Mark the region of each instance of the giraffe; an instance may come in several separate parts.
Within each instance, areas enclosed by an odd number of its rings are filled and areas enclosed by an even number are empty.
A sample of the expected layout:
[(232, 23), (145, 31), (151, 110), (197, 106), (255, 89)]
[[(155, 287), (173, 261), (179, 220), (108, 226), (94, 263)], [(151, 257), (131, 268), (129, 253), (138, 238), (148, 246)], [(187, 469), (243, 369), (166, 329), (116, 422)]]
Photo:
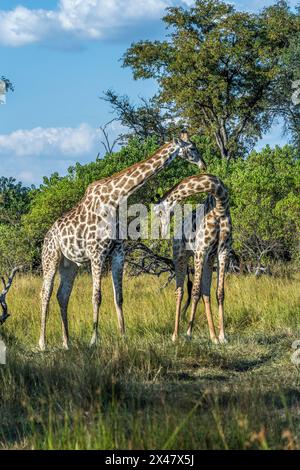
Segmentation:
[[(183, 309), (183, 313), (185, 313), (192, 299), (192, 305), (187, 337), (191, 340), (195, 314), (200, 297), (202, 294), (204, 303), (211, 341), (215, 343), (227, 343), (224, 328), (224, 284), (226, 265), (232, 249), (232, 231), (227, 190), (221, 180), (215, 176), (206, 174), (189, 177), (182, 181), (165, 194), (159, 203), (154, 206), (154, 212), (159, 216), (162, 229), (162, 235), (165, 236), (168, 229), (169, 218), (178, 202), (191, 195), (203, 192), (210, 193), (204, 204), (204, 217), (202, 223), (196, 229), (194, 246), (187, 249), (186, 243), (190, 240), (183, 234), (182, 238), (173, 237), (173, 259), (175, 268), (176, 284), (176, 305), (175, 326), (172, 340), (176, 341), (178, 336), (185, 277), (188, 269), (188, 260), (190, 256), (194, 256), (195, 275), (193, 284), (188, 282), (189, 298)], [(217, 274), (217, 298), (219, 314), (219, 336), (216, 335), (212, 314), (210, 300), (210, 295), (213, 267), (215, 258), (217, 258), (218, 269)]]
[(124, 336), (125, 328), (122, 305), (123, 303), (122, 284), (124, 258), (123, 239), (111, 236), (116, 224), (111, 219), (111, 212), (117, 209), (121, 202), (143, 185), (147, 180), (171, 163), (177, 156), (197, 165), (201, 168), (205, 167), (205, 163), (194, 144), (189, 140), (187, 132), (183, 131), (179, 138), (165, 144), (152, 156), (114, 175), (95, 182), (89, 185), (83, 198), (75, 207), (56, 221), (45, 236), (42, 252), (43, 284), (41, 292), (42, 307), (41, 312), (41, 330), (39, 344), (41, 350), (45, 349), (46, 322), (48, 317), (49, 303), (53, 288), (55, 274), (58, 268), (60, 276), (60, 283), (57, 294), (60, 309), (62, 324), (63, 347), (67, 350), (69, 337), (67, 311), (69, 299), (77, 272), (80, 265), (87, 262), (91, 263), (93, 286), (92, 302), (93, 308), (93, 330), (91, 345), (97, 344), (98, 334), (99, 312), (101, 301), (101, 281), (104, 263), (107, 257), (111, 257), (112, 278), (115, 304), (120, 332)]

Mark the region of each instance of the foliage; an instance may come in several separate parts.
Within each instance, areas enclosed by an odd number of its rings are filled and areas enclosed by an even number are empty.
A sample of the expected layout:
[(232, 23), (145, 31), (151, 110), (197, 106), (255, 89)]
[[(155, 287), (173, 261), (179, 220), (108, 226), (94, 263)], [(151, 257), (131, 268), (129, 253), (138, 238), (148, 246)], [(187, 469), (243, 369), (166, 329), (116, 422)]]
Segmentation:
[(297, 33), (292, 39), (289, 47), (282, 56), (282, 73), (276, 82), (272, 91), (273, 107), (275, 112), (279, 115), (283, 115), (285, 118), (285, 130), (291, 135), (293, 143), (300, 149), (300, 66), (300, 33)]
[(29, 207), (30, 201), (30, 188), (24, 187), (21, 182), (17, 182), (14, 178), (10, 177), (8, 178), (4, 177), (0, 177), (0, 224), (11, 224), (13, 225), (20, 222), (21, 216), (27, 212)]
[(271, 258), (289, 260), (298, 254), (300, 239), (300, 161), (299, 155), (292, 147), (286, 146), (281, 150), (278, 146), (273, 150), (268, 146), (260, 152), (253, 151), (247, 159), (248, 160), (236, 162), (227, 180), (230, 189), (231, 201), (231, 211), (233, 219), (235, 246), (240, 255), (245, 259), (261, 262)]
[(0, 265), (2, 269), (7, 270), (24, 262), (29, 265), (32, 263), (32, 259), (27, 249), (25, 249), (25, 242), (21, 224), (22, 216), (29, 211), (31, 199), (34, 189), (33, 187), (29, 188), (23, 186), (21, 182), (18, 182), (13, 178), (0, 177), (0, 257), (1, 261)]
[(124, 56), (124, 65), (132, 68), (135, 79), (155, 79), (159, 86), (158, 100), (162, 106), (168, 107), (177, 115), (188, 120), (191, 127), (196, 133), (204, 134), (214, 143), (219, 155), (229, 161), (253, 147), (258, 138), (271, 127), (275, 113), (272, 91), (282, 75), (282, 56), (299, 30), (299, 17), (289, 9), (286, 2), (280, 1), (256, 15), (237, 11), (232, 5), (216, 0), (197, 0), (189, 10), (178, 7), (169, 8), (163, 20), (169, 31), (169, 38), (163, 41), (141, 41), (131, 45)]

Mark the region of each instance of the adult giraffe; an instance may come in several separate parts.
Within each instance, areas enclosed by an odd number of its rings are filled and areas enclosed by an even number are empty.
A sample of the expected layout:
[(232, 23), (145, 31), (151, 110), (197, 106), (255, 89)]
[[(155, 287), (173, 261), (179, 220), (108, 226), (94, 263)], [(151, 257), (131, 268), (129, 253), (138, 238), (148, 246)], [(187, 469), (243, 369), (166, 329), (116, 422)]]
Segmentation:
[(41, 332), (39, 342), (39, 348), (45, 350), (45, 336), (50, 297), (52, 293), (55, 274), (58, 267), (60, 275), (60, 284), (57, 295), (61, 313), (63, 338), (63, 345), (67, 350), (69, 336), (68, 331), (67, 308), (75, 277), (81, 264), (90, 261), (93, 281), (93, 292), (92, 296), (93, 310), (93, 333), (90, 345), (97, 343), (99, 310), (101, 302), (101, 281), (103, 265), (108, 255), (112, 257), (112, 275), (114, 291), (114, 298), (121, 335), (125, 332), (124, 320), (122, 306), (123, 301), (122, 284), (124, 258), (123, 241), (119, 239), (114, 239), (111, 235), (114, 230), (113, 223), (107, 213), (107, 207), (117, 208), (122, 201), (138, 189), (151, 177), (156, 174), (168, 165), (178, 156), (192, 163), (196, 164), (201, 168), (205, 168), (205, 163), (194, 144), (189, 139), (185, 130), (178, 138), (162, 146), (153, 156), (126, 169), (110, 177), (92, 183), (88, 188), (82, 200), (71, 210), (56, 221), (45, 237), (42, 253), (43, 283), (41, 294), (42, 303), (41, 320)]
[[(176, 309), (175, 326), (172, 340), (176, 341), (178, 336), (184, 283), (187, 271), (189, 257), (194, 256), (195, 273), (193, 286), (183, 312), (186, 312), (192, 296), (192, 308), (187, 336), (191, 338), (195, 315), (199, 300), (202, 294), (203, 297), (211, 341), (215, 343), (227, 343), (224, 328), (224, 285), (226, 265), (232, 250), (232, 232), (228, 193), (222, 181), (215, 176), (206, 174), (189, 177), (182, 181), (165, 194), (159, 203), (153, 207), (155, 212), (159, 217), (162, 227), (162, 235), (166, 236), (170, 217), (177, 203), (192, 195), (205, 192), (210, 193), (204, 204), (204, 214), (200, 224), (196, 227), (190, 227), (183, 221), (184, 234), (180, 233), (181, 237), (173, 237), (173, 257), (176, 279)], [(216, 334), (211, 310), (210, 295), (213, 267), (216, 257), (218, 262), (217, 285), (217, 299), (219, 311), (219, 337)], [(196, 229), (195, 236), (192, 245), (189, 238)], [(189, 222), (193, 222), (193, 218), (189, 218)]]

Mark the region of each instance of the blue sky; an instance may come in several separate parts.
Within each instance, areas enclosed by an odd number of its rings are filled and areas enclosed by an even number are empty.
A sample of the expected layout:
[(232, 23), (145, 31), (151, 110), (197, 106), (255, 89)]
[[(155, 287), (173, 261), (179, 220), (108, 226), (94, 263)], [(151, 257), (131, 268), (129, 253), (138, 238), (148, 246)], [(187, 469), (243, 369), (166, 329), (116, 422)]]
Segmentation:
[[(10, 78), (15, 86), (15, 92), (7, 95), (7, 105), (0, 105), (0, 150), (1, 168), (0, 175), (13, 176), (27, 184), (39, 184), (44, 176), (56, 171), (63, 174), (69, 166), (78, 161), (83, 163), (93, 160), (98, 151), (102, 151), (97, 127), (112, 118), (108, 105), (98, 98), (109, 87), (120, 93), (128, 94), (134, 101), (140, 96), (151, 96), (155, 91), (155, 84), (150, 81), (133, 81), (130, 70), (121, 68), (120, 58), (131, 43), (140, 39), (161, 39), (164, 33), (160, 19), (167, 5), (189, 5), (193, 0), (0, 0), (0, 73)], [(254, 11), (272, 3), (274, 1), (235, 0), (236, 8)], [(275, 126), (259, 145), (283, 143), (287, 140), (282, 135), (281, 126)], [(119, 130), (117, 124), (111, 130), (111, 136), (115, 135)], [(293, 6), (299, 2), (294, 0), (289, 3)]]

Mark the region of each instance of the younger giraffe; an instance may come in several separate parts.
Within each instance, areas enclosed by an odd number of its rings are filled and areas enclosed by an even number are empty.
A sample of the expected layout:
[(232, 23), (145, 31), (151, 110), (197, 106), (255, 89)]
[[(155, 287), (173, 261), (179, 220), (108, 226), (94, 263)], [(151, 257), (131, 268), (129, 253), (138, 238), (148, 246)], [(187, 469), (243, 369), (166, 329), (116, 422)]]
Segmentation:
[[(204, 302), (211, 340), (215, 343), (226, 343), (224, 328), (224, 283), (226, 266), (231, 249), (232, 239), (232, 232), (227, 190), (220, 179), (212, 175), (206, 174), (189, 177), (182, 181), (170, 190), (155, 207), (155, 211), (158, 215), (165, 234), (169, 222), (169, 218), (178, 202), (194, 194), (205, 192), (210, 193), (204, 204), (204, 217), (202, 222), (196, 230), (193, 248), (185, 246), (189, 240), (183, 234), (182, 238), (173, 238), (173, 258), (175, 267), (176, 283), (176, 310), (175, 327), (172, 339), (176, 341), (178, 336), (185, 277), (187, 272), (189, 256), (194, 256), (195, 275), (192, 290), (192, 308), (187, 336), (191, 340), (195, 314), (200, 297), (202, 294)], [(216, 335), (211, 309), (210, 298), (210, 293), (214, 261), (216, 257), (218, 265), (217, 278), (217, 298), (219, 309), (219, 336)], [(190, 302), (190, 297), (183, 310), (186, 311)]]
[(91, 341), (91, 346), (97, 342), (98, 328), (98, 317), (101, 300), (101, 281), (104, 262), (108, 255), (112, 257), (112, 276), (114, 291), (114, 297), (120, 330), (123, 335), (125, 330), (122, 306), (123, 301), (122, 288), (122, 281), (124, 261), (123, 241), (112, 235), (116, 229), (116, 221), (111, 216), (123, 200), (128, 197), (139, 188), (150, 178), (172, 162), (174, 158), (178, 156), (205, 169), (205, 164), (194, 144), (188, 140), (187, 132), (183, 132), (180, 138), (164, 145), (152, 156), (146, 160), (138, 163), (112, 176), (93, 183), (89, 186), (82, 200), (71, 210), (56, 221), (45, 237), (42, 253), (43, 281), (41, 296), (42, 300), (40, 348), (45, 350), (45, 332), (50, 298), (52, 293), (55, 274), (58, 267), (60, 275), (60, 284), (57, 295), (61, 313), (63, 338), (63, 345), (67, 350), (69, 336), (68, 331), (67, 310), (69, 299), (78, 268), (81, 264), (90, 261), (93, 281), (93, 292), (92, 296), (93, 310), (93, 335)]

